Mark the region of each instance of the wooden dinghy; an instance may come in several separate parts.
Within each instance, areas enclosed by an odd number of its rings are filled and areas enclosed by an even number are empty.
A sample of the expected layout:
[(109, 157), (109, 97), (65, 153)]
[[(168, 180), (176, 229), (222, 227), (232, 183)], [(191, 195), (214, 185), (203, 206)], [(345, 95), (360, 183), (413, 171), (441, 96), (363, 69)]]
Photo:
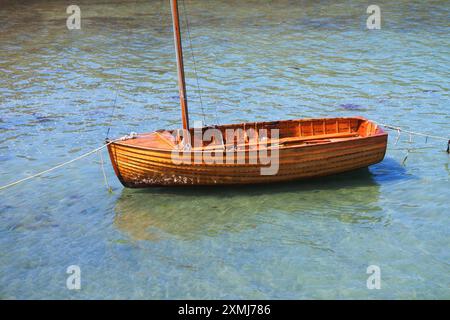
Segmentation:
[[(248, 123), (191, 129), (187, 135), (194, 137), (206, 136), (207, 130), (214, 130), (221, 139), (212, 139), (208, 141), (199, 138), (198, 142), (184, 144), (180, 130), (168, 131), (164, 130), (133, 136), (123, 140), (114, 142), (108, 146), (110, 156), (116, 174), (124, 186), (131, 187), (169, 186), (184, 185), (216, 185), (266, 183), (317, 177), (348, 171), (368, 166), (379, 162), (384, 158), (387, 141), (387, 134), (375, 124), (363, 118), (349, 118), (307, 119), (267, 122)], [(278, 138), (269, 136), (274, 129), (278, 129)], [(259, 132), (268, 132), (262, 138)], [(260, 154), (268, 155), (264, 160)], [(233, 134), (226, 134), (227, 130)]]
[(133, 188), (161, 186), (222, 185), (266, 183), (311, 178), (334, 174), (365, 167), (381, 161), (385, 155), (387, 143), (387, 134), (374, 123), (361, 117), (286, 120), (280, 121), (246, 123), (194, 128), (189, 128), (189, 123), (177, 0), (171, 0), (173, 24), (183, 129), (171, 130), (160, 130), (149, 133), (131, 135), (118, 140), (108, 141), (108, 150), (115, 173), (124, 186)]

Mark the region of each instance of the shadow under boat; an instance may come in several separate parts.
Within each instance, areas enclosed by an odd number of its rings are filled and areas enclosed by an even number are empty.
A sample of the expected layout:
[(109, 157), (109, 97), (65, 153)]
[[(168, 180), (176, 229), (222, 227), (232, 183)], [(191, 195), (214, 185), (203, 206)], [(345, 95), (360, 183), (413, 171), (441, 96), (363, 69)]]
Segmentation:
[(211, 188), (211, 187), (142, 189), (124, 189), (116, 204), (114, 223), (117, 228), (135, 240), (158, 240), (173, 236), (188, 240), (198, 239), (205, 236), (213, 236), (228, 232), (240, 232), (247, 229), (256, 228), (259, 224), (273, 221), (280, 214), (299, 214), (299, 220), (302, 213), (322, 215), (344, 223), (376, 223), (382, 221), (381, 208), (378, 204), (381, 184), (387, 181), (406, 179), (405, 169), (394, 160), (387, 158), (381, 163), (371, 167), (350, 172), (311, 180), (277, 184)]

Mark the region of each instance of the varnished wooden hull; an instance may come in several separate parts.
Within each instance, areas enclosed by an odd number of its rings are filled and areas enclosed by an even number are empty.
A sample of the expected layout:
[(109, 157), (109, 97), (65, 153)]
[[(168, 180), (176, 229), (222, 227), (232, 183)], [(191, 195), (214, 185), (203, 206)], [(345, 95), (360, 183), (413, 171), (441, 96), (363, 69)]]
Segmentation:
[[(281, 144), (277, 147), (278, 155), (270, 165), (279, 167), (275, 174), (261, 175), (261, 167), (269, 167), (254, 160), (255, 154), (245, 153), (245, 163), (241, 164), (233, 163), (212, 163), (190, 161), (189, 163), (178, 163), (174, 158), (171, 147), (163, 141), (156, 141), (154, 134), (145, 134), (135, 139), (114, 142), (108, 145), (109, 154), (116, 174), (123, 185), (131, 188), (162, 186), (217, 185), (247, 184), (266, 183), (304, 179), (335, 174), (369, 166), (383, 160), (386, 151), (387, 141), (387, 134), (370, 121), (362, 118), (335, 118), (331, 119), (306, 119), (219, 126), (220, 129), (241, 127), (270, 128), (279, 127), (281, 133), (279, 141), (289, 140), (290, 135), (295, 139), (301, 139), (292, 143)], [(204, 152), (204, 150), (189, 150), (193, 160), (196, 154)], [(342, 138), (326, 138), (338, 136)], [(349, 136), (342, 139), (348, 132)]]

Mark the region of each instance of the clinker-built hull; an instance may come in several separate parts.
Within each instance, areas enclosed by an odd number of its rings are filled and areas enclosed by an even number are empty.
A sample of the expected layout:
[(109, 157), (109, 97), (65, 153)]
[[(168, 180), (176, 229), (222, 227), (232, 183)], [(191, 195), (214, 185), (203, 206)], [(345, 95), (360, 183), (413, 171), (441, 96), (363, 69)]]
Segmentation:
[[(191, 129), (182, 134), (177, 130), (170, 131), (164, 130), (138, 135), (132, 138), (111, 142), (108, 146), (109, 153), (116, 175), (124, 186), (133, 188), (165, 186), (220, 185), (269, 183), (326, 176), (369, 166), (383, 160), (387, 145), (387, 134), (373, 122), (360, 117), (347, 118), (301, 119), (270, 122), (258, 122)], [(195, 137), (187, 143), (186, 136)], [(200, 142), (193, 140), (200, 136)], [(212, 130), (214, 134), (208, 134), (208, 130)]]

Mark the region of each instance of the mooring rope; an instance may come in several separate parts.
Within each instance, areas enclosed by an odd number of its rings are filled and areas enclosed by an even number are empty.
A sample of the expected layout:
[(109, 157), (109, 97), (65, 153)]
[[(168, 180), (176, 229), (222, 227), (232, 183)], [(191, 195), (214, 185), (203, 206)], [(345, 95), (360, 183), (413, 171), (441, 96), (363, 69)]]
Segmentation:
[(114, 140), (108, 141), (102, 146), (98, 147), (77, 157), (68, 161), (61, 163), (53, 167), (24, 178), (0, 187), (0, 191), (37, 177), (55, 170), (77, 161), (87, 157), (105, 148), (109, 145), (113, 143), (118, 141), (122, 141), (135, 138), (137, 134), (133, 132), (126, 136)]
[(100, 150), (115, 141), (111, 141), (104, 145), (86, 153), (79, 156), (71, 160), (62, 163), (55, 166), (51, 168), (37, 173), (32, 175), (0, 187), (0, 191), (1, 190), (5, 189), (34, 178), (38, 177), (42, 175), (50, 172), (67, 165), (74, 162), (82, 159)]
[(401, 127), (391, 125), (382, 123), (376, 121), (372, 121), (378, 125), (382, 126), (389, 129), (396, 130), (398, 134), (397, 138), (394, 145), (397, 145), (398, 141), (399, 141), (401, 132), (404, 132), (410, 135), (410, 137), (409, 141), (412, 142), (412, 135), (414, 135), (421, 136), (426, 138), (426, 143), (428, 140), (428, 138), (447, 141), (447, 147), (446, 152), (450, 154), (450, 138), (448, 137), (433, 135), (407, 130)]
[(105, 170), (104, 165), (103, 155), (102, 154), (103, 150), (99, 150), (98, 153), (100, 158), (100, 162), (105, 185), (108, 191), (108, 192), (112, 193), (112, 189), (108, 182), (108, 181)]
[(385, 124), (379, 122), (373, 121), (375, 123), (381, 126), (395, 130), (397, 130), (397, 132), (404, 132), (409, 134), (414, 135), (422, 136), (430, 138), (443, 140), (448, 141), (450, 141), (450, 138), (448, 137), (439, 136), (433, 135), (417, 132), (407, 130), (400, 127), (391, 125)]

